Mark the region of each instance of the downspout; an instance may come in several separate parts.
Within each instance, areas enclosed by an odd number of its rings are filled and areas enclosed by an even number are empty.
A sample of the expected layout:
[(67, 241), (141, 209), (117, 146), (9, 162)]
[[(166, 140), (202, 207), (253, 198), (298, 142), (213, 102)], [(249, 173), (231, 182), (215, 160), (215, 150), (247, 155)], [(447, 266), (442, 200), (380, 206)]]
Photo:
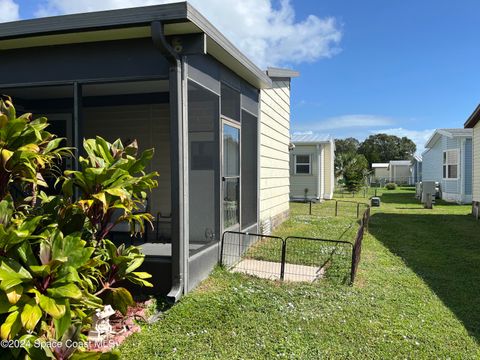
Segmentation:
[(171, 149), (170, 159), (171, 163), (171, 185), (173, 190), (178, 183), (177, 191), (172, 191), (171, 194), (172, 207), (171, 205), (172, 228), (172, 287), (166, 298), (171, 302), (175, 302), (180, 299), (184, 291), (185, 266), (184, 263), (185, 238), (184, 229), (184, 204), (182, 196), (184, 192), (184, 182), (183, 155), (183, 122), (182, 99), (182, 61), (180, 55), (176, 53), (165, 38), (163, 22), (158, 21), (151, 22), (151, 34), (154, 46), (163, 54), (170, 64), (169, 77), (170, 113), (170, 135), (172, 143), (178, 145)]

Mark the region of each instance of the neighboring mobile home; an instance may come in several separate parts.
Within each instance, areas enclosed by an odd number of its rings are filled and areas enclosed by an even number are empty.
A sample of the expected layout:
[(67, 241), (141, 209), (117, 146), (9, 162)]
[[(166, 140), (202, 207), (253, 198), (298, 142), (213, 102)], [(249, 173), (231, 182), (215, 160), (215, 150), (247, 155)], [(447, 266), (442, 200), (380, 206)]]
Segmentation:
[(480, 215), (480, 104), (472, 114), (467, 120), (465, 124), (465, 128), (471, 129), (472, 133), (472, 193), (473, 209), (474, 215), (478, 218)]
[(373, 177), (373, 182), (377, 183), (384, 184), (388, 182), (389, 176), (389, 163), (372, 163)]
[(313, 134), (292, 134), (291, 141), (293, 145), (290, 160), (290, 198), (293, 200), (315, 200), (332, 199), (335, 185), (334, 166), (335, 146), (333, 138), (329, 136)]
[(410, 165), (411, 167), (411, 160), (393, 160), (389, 162), (389, 182), (395, 183), (399, 185), (405, 185), (410, 184), (411, 174)]
[[(45, 115), (51, 119), (51, 131), (68, 138), (68, 143), (79, 148), (84, 137), (102, 136), (111, 141), (117, 138), (125, 140), (137, 139), (141, 149), (155, 147), (156, 153), (149, 170), (160, 172), (159, 185), (149, 200), (149, 211), (158, 218), (154, 225), (169, 224), (160, 240), (155, 232), (148, 233), (148, 241), (141, 246), (146, 255), (145, 270), (153, 273), (156, 291), (166, 292), (173, 301), (192, 289), (207, 276), (218, 261), (222, 234), (227, 230), (258, 232), (260, 220), (288, 213), (288, 173), (289, 95), (290, 78), (297, 73), (272, 69), (268, 75), (257, 67), (188, 3), (179, 3), (45, 18), (0, 24), (0, 92), (12, 96), (19, 110)], [(276, 169), (268, 173), (269, 163)], [(277, 176), (279, 181), (268, 181)]]
[(422, 181), (422, 157), (417, 155), (415, 155), (412, 160), (410, 168), (411, 178), (410, 184), (414, 185), (415, 184)]
[(470, 203), (472, 200), (472, 129), (438, 129), (433, 134), (425, 145), (426, 149), (422, 155), (423, 162), (422, 169), (422, 181), (434, 181), (440, 183), (440, 190), (442, 199), (453, 202), (464, 203)]

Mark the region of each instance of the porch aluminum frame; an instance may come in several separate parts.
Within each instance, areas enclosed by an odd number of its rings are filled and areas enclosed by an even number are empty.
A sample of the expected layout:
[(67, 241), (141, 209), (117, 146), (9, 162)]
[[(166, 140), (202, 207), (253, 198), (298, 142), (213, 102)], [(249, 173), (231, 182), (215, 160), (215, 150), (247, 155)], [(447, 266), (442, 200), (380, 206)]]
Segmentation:
[[(241, 94), (241, 111), (246, 111), (257, 118), (257, 136), (255, 140), (257, 148), (257, 169), (257, 222), (244, 231), (257, 229), (259, 216), (260, 130), (259, 118), (260, 88), (271, 87), (271, 79), (236, 48), (195, 9), (188, 2), (155, 6), (53, 17), (0, 24), (0, 88), (4, 89), (64, 85), (71, 85), (73, 89), (73, 112), (74, 144), (78, 148), (83, 137), (82, 122), (82, 86), (87, 84), (161, 80), (169, 80), (171, 148), (172, 222), (171, 290), (168, 296), (174, 302), (206, 276), (218, 260), (220, 239), (215, 245), (190, 256), (188, 250), (188, 198), (188, 144), (184, 144), (188, 136), (187, 81), (192, 80), (211, 90), (222, 82), (239, 89)], [(178, 23), (188, 25), (189, 31), (180, 32), (181, 36), (205, 34), (203, 46), (197, 46), (204, 51), (195, 53), (178, 53), (172, 49), (166, 35), (175, 36)], [(31, 48), (35, 48), (35, 62), (30, 61)], [(127, 31), (135, 32), (135, 36), (124, 36)], [(98, 39), (91, 35), (97, 33), (103, 38)]]

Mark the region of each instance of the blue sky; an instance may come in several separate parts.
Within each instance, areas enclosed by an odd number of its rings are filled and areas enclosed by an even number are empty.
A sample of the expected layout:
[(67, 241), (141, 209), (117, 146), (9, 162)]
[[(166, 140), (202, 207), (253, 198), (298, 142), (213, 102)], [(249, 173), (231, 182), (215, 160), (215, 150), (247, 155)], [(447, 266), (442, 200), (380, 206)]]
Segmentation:
[[(326, 1), (300, 1), (294, 2), (298, 18), (313, 13), (323, 16), (334, 16), (342, 25), (341, 52), (331, 58), (297, 66), (303, 75), (294, 81), (292, 102), (293, 116), (293, 128), (304, 130), (316, 129), (329, 132), (336, 136), (354, 135), (363, 137), (374, 131), (388, 129), (393, 133), (410, 135), (420, 143), (429, 134), (428, 130), (443, 127), (462, 127), (464, 122), (480, 101), (480, 56), (478, 16), (480, 12), (480, 1), (438, 1), (416, 0), (390, 1), (370, 0), (354, 1), (330, 0)], [(341, 128), (335, 127), (345, 119), (355, 124), (357, 114), (364, 115), (364, 126)]]
[[(290, 67), (300, 71), (301, 76), (292, 82), (292, 130), (328, 133), (336, 137), (354, 136), (361, 139), (375, 132), (386, 132), (399, 135), (407, 135), (416, 141), (420, 150), (433, 129), (443, 127), (461, 127), (480, 100), (479, 62), (480, 56), (478, 16), (480, 12), (480, 2), (476, 0), (451, 1), (447, 0), (393, 0), (389, 1), (375, 0), (281, 0), (192, 0), (193, 4), (237, 45), (262, 67), (270, 65)], [(0, 21), (117, 7), (123, 7), (167, 2), (172, 0), (86, 0), (80, 1), (52, 0), (0, 0)], [(2, 20), (2, 6), (19, 11)]]

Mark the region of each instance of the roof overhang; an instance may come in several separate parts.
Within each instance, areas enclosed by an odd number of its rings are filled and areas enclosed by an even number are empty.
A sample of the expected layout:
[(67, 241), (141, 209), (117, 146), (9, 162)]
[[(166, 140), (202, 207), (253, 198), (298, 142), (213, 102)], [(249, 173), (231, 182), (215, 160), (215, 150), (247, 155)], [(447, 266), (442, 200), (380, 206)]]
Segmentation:
[(471, 130), (466, 130), (460, 129), (463, 131), (457, 132), (458, 131), (452, 132), (447, 129), (437, 129), (432, 135), (426, 143), (425, 145), (425, 149), (432, 148), (439, 139), (443, 136), (450, 138), (457, 138), (468, 137), (472, 135)]
[(13, 49), (79, 43), (129, 39), (151, 37), (150, 23), (154, 21), (160, 21), (165, 23), (165, 35), (180, 35), (196, 33), (204, 33), (206, 37), (206, 52), (249, 83), (259, 89), (271, 87), (271, 79), (238, 49), (199, 12), (187, 2), (114, 10), (48, 17), (36, 19), (18, 21), (0, 24), (0, 51)]
[(387, 169), (389, 167), (389, 163), (372, 163), (372, 168), (377, 169), (375, 168), (383, 169)]
[(299, 75), (301, 74), (297, 71), (289, 69), (279, 68), (269, 67), (266, 72), (267, 74), (270, 78), (279, 79), (290, 79), (301, 76)]
[(475, 127), (480, 120), (480, 104), (479, 104), (474, 111), (467, 120), (464, 125), (465, 128), (471, 128)]
[(425, 145), (426, 150), (427, 149), (432, 148), (437, 141), (441, 138), (441, 133), (440, 135), (439, 130), (435, 130), (435, 131), (427, 141)]
[(328, 144), (332, 143), (331, 140), (326, 140), (322, 141), (320, 140), (318, 141), (311, 141), (307, 142), (295, 141), (291, 141), (294, 145), (303, 146), (301, 145), (309, 146), (323, 144)]
[(411, 165), (411, 161), (409, 160), (393, 160), (388, 164), (391, 166), (409, 166)]

